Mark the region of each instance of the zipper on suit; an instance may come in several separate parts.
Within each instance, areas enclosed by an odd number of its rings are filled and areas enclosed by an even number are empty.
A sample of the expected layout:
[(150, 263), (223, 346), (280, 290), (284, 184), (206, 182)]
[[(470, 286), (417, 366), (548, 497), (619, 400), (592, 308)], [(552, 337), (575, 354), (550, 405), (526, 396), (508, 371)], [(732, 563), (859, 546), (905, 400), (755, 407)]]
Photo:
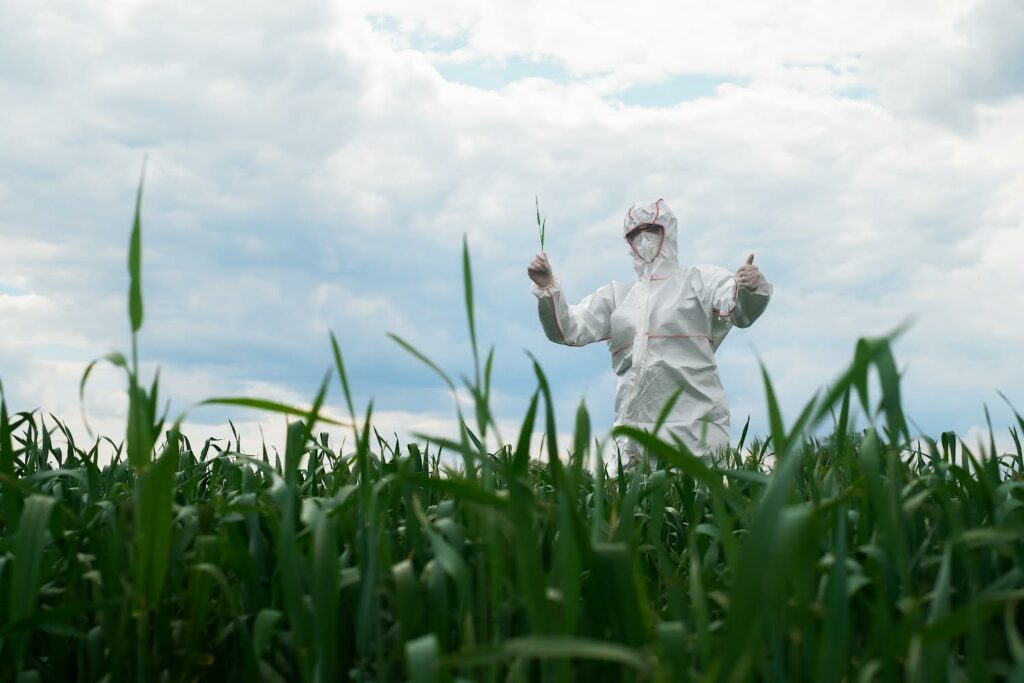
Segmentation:
[(623, 416), (627, 418), (633, 415), (639, 387), (642, 379), (646, 372), (649, 341), (649, 306), (651, 294), (651, 279), (640, 281), (642, 297), (642, 305), (640, 309), (640, 314), (635, 326), (636, 332), (633, 355), (634, 365), (637, 369)]

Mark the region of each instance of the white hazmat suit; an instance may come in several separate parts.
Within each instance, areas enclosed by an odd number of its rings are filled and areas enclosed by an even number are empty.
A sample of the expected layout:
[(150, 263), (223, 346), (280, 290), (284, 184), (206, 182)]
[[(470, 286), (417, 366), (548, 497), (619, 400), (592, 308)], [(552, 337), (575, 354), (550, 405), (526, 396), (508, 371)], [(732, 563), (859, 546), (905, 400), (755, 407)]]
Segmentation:
[[(623, 230), (639, 280), (632, 282), (610, 282), (575, 305), (568, 304), (560, 281), (554, 277), (549, 287), (533, 286), (543, 330), (551, 341), (573, 347), (606, 340), (611, 356), (612, 367), (618, 378), (615, 400), (615, 424), (652, 430), (667, 400), (681, 386), (685, 388), (662, 427), (700, 455), (730, 445), (730, 414), (717, 368), (714, 354), (733, 326), (747, 328), (762, 314), (771, 296), (773, 286), (755, 270), (754, 290), (738, 286), (735, 274), (718, 266), (702, 265), (681, 267), (678, 262), (676, 217), (663, 200), (634, 204), (627, 213)], [(638, 455), (634, 443), (620, 439), (618, 445), (625, 455)]]

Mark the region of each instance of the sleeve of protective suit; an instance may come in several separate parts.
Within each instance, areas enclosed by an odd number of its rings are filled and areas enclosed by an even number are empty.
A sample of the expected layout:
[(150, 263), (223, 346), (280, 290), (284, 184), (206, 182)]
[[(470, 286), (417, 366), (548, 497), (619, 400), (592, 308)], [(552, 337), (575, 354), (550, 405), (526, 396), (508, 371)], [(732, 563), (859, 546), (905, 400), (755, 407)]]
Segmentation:
[(750, 291), (738, 286), (734, 275), (725, 269), (716, 268), (713, 279), (713, 311), (716, 316), (728, 319), (731, 324), (740, 328), (750, 327), (765, 310), (773, 292), (773, 285), (764, 278), (755, 291)]
[(546, 287), (533, 286), (532, 291), (538, 299), (538, 311), (541, 324), (548, 339), (554, 342), (570, 346), (581, 346), (598, 341), (602, 341), (610, 338), (610, 321), (614, 305), (614, 296), (612, 284), (605, 285), (574, 306), (566, 303), (560, 280), (556, 278), (553, 285)]

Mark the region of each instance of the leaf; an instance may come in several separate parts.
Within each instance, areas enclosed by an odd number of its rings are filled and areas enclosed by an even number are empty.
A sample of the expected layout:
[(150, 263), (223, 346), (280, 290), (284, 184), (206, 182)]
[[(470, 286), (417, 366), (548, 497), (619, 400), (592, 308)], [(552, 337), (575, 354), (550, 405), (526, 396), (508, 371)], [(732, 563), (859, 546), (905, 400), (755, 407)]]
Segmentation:
[(539, 198), (535, 195), (536, 220), (539, 232), (541, 251), (543, 252), (545, 248), (545, 239), (546, 217), (542, 221), (539, 209)]
[(535, 424), (539, 398), (539, 391), (535, 391), (532, 397), (525, 417), (523, 421), (513, 458), (513, 465), (515, 472), (521, 476), (525, 476), (528, 472), (531, 440)]
[(552, 636), (540, 637), (528, 637), (509, 638), (497, 646), (487, 647), (461, 652), (451, 657), (452, 662), (462, 666), (484, 666), (522, 657), (537, 659), (580, 659), (609, 662), (626, 666), (646, 677), (651, 675), (652, 669), (650, 662), (641, 651), (618, 644), (594, 639)]
[(315, 632), (317, 640), (316, 655), (317, 673), (322, 681), (339, 680), (338, 665), (339, 569), (337, 532), (334, 520), (323, 511), (319, 512), (313, 526), (313, 542), (312, 593), (316, 626)]
[(439, 645), (436, 635), (429, 634), (408, 642), (405, 647), (407, 672), (412, 683), (434, 683), (440, 679), (439, 672)]
[(846, 559), (847, 555), (847, 513), (845, 505), (839, 505), (834, 512), (835, 519), (833, 549), (833, 562), (828, 578), (822, 639), (822, 646), (819, 652), (817, 680), (825, 682), (845, 680), (849, 666), (848, 656), (850, 631), (850, 611), (847, 599), (848, 584)]
[[(14, 468), (15, 458), (12, 440), (13, 431), (9, 418), (5, 399), (0, 399), (0, 474), (10, 481), (16, 481)], [(10, 528), (18, 524), (22, 501), (21, 493), (14, 487), (5, 485), (2, 495), (4, 520), (5, 528)]]
[(746, 420), (742, 429), (740, 437), (737, 444), (736, 449), (739, 452), (741, 452), (745, 443), (747, 436), (750, 424), (750, 417), (749, 414)]
[[(8, 623), (13, 624), (26, 620), (35, 612), (42, 578), (42, 562), (44, 550), (48, 542), (47, 528), (51, 512), (56, 502), (53, 498), (36, 495), (32, 495), (26, 498), (14, 540), (14, 568), (10, 584)], [(14, 650), (16, 666), (20, 669), (26, 653), (27, 639), (23, 635), (17, 639)]]
[(404, 478), (408, 481), (445, 495), (448, 499), (471, 502), (487, 506), (500, 511), (505, 511), (509, 503), (508, 498), (504, 495), (487, 490), (480, 486), (458, 477), (440, 478), (431, 477), (421, 473), (408, 473)]
[(713, 489), (721, 489), (721, 476), (715, 473), (699, 458), (690, 452), (675, 448), (647, 432), (630, 426), (623, 425), (613, 428), (612, 436), (624, 436), (634, 441), (652, 454), (676, 467), (683, 472), (706, 484)]
[(253, 632), (253, 651), (254, 655), (257, 659), (261, 658), (263, 653), (269, 645), (274, 634), (275, 627), (280, 621), (283, 615), (280, 611), (268, 608), (264, 608), (259, 611), (254, 621)]
[(311, 680), (310, 647), (313, 641), (313, 625), (308, 603), (304, 598), (306, 588), (303, 575), (304, 567), (297, 538), (295, 505), (296, 495), (295, 489), (275, 474), (269, 492), (277, 507), (280, 526), (277, 541), (277, 569), (276, 576), (280, 583), (283, 603), (303, 680)]
[(141, 268), (142, 264), (141, 245), (141, 205), (145, 175), (145, 160), (144, 160), (137, 190), (133, 224), (131, 233), (129, 250), (128, 267), (130, 277), (129, 296), (129, 312), (131, 328), (133, 334), (141, 328), (143, 321), (143, 301), (141, 285)]
[(354, 427), (356, 420), (354, 405), (340, 347), (332, 330), (330, 337), (333, 356), (339, 376), (350, 417)]
[(777, 457), (784, 457), (788, 441), (778, 401), (776, 397), (772, 383), (766, 367), (762, 364), (761, 369), (767, 404), (771, 437), (774, 443)]
[(643, 644), (649, 635), (645, 609), (646, 603), (634, 566), (634, 555), (627, 543), (598, 543), (593, 547), (594, 579), (590, 584), (591, 589), (601, 593), (591, 595), (591, 600), (600, 602), (599, 608), (604, 616), (603, 621), (610, 626), (613, 639), (636, 646)]
[[(79, 400), (81, 417), (88, 433), (92, 434), (91, 428), (88, 422), (84, 404), (86, 384), (94, 368), (99, 363), (99, 359), (90, 362), (86, 367), (79, 384)], [(116, 367), (120, 367), (130, 374), (127, 362), (123, 354), (117, 352), (113, 352), (101, 357)]]
[(1005, 603), (1004, 614), (1004, 627), (1006, 635), (1006, 641), (1016, 663), (1019, 671), (1024, 661), (1024, 640), (1016, 623), (1016, 615), (1020, 601), (1018, 600), (1009, 600)]
[[(218, 405), (249, 408), (282, 414), (290, 416), (307, 418), (310, 414), (309, 410), (303, 409), (272, 401), (261, 399), (242, 397), (215, 397), (200, 402), (197, 406), (212, 405)], [(316, 420), (337, 426), (350, 427), (351, 424), (318, 414)]]
[(591, 427), (589, 415), (582, 399), (577, 410), (574, 434), (573, 456), (571, 461), (574, 486), (578, 486), (580, 473), (585, 466), (587, 451), (591, 436)]
[(395, 600), (401, 636), (403, 643), (411, 639), (416, 626), (418, 607), (421, 601), (420, 596), (419, 584), (412, 562), (407, 559), (392, 565), (392, 575), (395, 585)]
[(150, 418), (151, 412), (151, 400), (144, 388), (136, 384), (133, 374), (130, 379), (128, 394), (129, 402), (127, 422), (128, 426), (126, 445), (129, 463), (138, 471), (142, 471), (150, 464), (156, 439), (159, 435)]
[(135, 490), (135, 507), (138, 512), (136, 543), (134, 598), (136, 615), (156, 608), (167, 571), (171, 543), (173, 494), (180, 450), (180, 437), (176, 425), (169, 438), (169, 448), (137, 480)]
[(410, 344), (398, 336), (392, 333), (388, 333), (388, 336), (408, 352), (436, 372), (448, 386), (454, 395), (456, 391), (456, 387), (449, 377), (441, 368)]
[(660, 647), (661, 662), (668, 667), (668, 680), (685, 680), (687, 671), (689, 649), (686, 638), (686, 627), (681, 621), (657, 623), (656, 630)]
[(468, 237), (463, 235), (463, 276), (465, 304), (474, 362), (476, 386), (480, 386), (480, 366), (474, 312), (473, 284), (470, 258), (468, 246)]
[(1005, 608), (1005, 602), (1024, 600), (1024, 589), (981, 595), (970, 602), (956, 609), (951, 611), (941, 618), (927, 625), (922, 632), (924, 642), (937, 641), (958, 637), (996, 615)]
[(685, 390), (686, 385), (679, 385), (668, 398), (660, 411), (655, 423), (654, 427), (650, 432), (656, 436), (664, 424), (678, 400)]
[(555, 423), (554, 406), (548, 381), (539, 364), (532, 355), (528, 354), (531, 359), (540, 390), (545, 402), (545, 426), (549, 460), (553, 470), (560, 469), (561, 464), (558, 458), (557, 445), (557, 432)]
[(413, 510), (429, 540), (436, 560), (453, 581), (459, 594), (461, 609), (468, 609), (471, 592), (470, 585), (470, 568), (458, 552), (430, 522), (417, 499), (413, 497)]

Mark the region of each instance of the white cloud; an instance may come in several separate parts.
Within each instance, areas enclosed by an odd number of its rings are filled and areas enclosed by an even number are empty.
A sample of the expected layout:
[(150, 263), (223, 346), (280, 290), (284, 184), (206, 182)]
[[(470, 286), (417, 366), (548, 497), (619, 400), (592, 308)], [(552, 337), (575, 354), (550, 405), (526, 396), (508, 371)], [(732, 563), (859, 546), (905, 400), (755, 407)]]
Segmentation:
[[(307, 5), (295, 9), (131, 3), (21, 7), (1, 50), (0, 97), (11, 104), (0, 111), (0, 286), (0, 343), (0, 376), (18, 404), (77, 413), (77, 367), (108, 350), (126, 346), (124, 249), (141, 154), (150, 151), (144, 209), (146, 312), (142, 356), (163, 365), (168, 391), (183, 406), (212, 394), (287, 390), (308, 401), (331, 361), (326, 330), (338, 333), (360, 402), (376, 397), (382, 420), (447, 429), (451, 412), (436, 377), (383, 336), (397, 331), (457, 376), (470, 370), (459, 269), (461, 235), (468, 232), (473, 254), (481, 343), (497, 343), (501, 419), (518, 421), (534, 384), (523, 347), (533, 350), (551, 375), (563, 429), (585, 389), (599, 429), (609, 427), (612, 383), (604, 349), (555, 349), (540, 334), (523, 270), (538, 245), (531, 211), (535, 193), (548, 220), (548, 250), (571, 295), (580, 297), (609, 279), (633, 277), (618, 234), (623, 207), (639, 198), (664, 196), (680, 214), (683, 259), (733, 266), (751, 252), (777, 286), (777, 298), (758, 325), (731, 338), (720, 358), (738, 429), (748, 411), (763, 430), (763, 404), (752, 344), (764, 358), (790, 415), (849, 358), (856, 335), (884, 333), (912, 315), (918, 322), (896, 348), (907, 373), (907, 407), (931, 429), (967, 429), (997, 387), (1012, 393), (1024, 379), (1011, 351), (1024, 329), (1013, 311), (1023, 284), (1013, 254), (1020, 253), (1024, 187), (1021, 85), (1010, 59), (1019, 49), (1013, 3), (851, 3), (823, 8), (778, 2), (752, 5), (641, 3), (625, 14), (605, 2), (490, 5), (446, 0), (442, 4)], [(446, 81), (434, 66), (449, 62), (510, 63), (514, 58), (559, 66), (565, 78), (525, 78), (492, 90)], [(622, 107), (614, 94), (680, 74), (714, 74), (726, 79), (709, 95), (668, 107)], [(121, 398), (97, 385), (89, 409), (113, 424)]]
[(867, 55), (865, 66), (866, 78), (878, 88), (882, 101), (895, 111), (909, 111), (964, 130), (972, 130), (976, 123), (976, 103), (1020, 96), (1024, 85), (1024, 44), (1020, 37), (1024, 28), (1024, 7), (1013, 0), (982, 0), (968, 5), (949, 25), (926, 30), (917, 29)]

